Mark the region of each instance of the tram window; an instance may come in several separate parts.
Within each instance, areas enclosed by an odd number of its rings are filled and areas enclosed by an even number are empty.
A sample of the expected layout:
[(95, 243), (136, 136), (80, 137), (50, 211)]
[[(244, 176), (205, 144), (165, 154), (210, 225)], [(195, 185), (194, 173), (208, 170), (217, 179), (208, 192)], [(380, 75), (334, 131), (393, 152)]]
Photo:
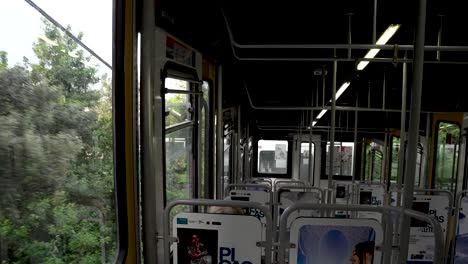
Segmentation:
[(231, 169), (231, 149), (230, 138), (230, 134), (224, 137), (224, 158), (223, 181), (223, 191), (227, 186), (227, 185), (231, 183), (230, 181)]
[[(299, 164), (299, 168), (300, 172), (299, 175), (300, 179), (309, 179), (309, 161), (311, 159), (312, 172), (312, 174), (314, 170), (315, 152), (315, 145), (314, 143), (310, 144), (312, 145), (312, 149), (310, 153), (311, 157), (310, 159), (309, 158), (309, 142), (302, 142), (301, 145), (300, 155)], [(311, 178), (310, 176), (310, 179), (313, 179), (313, 174)]]
[(392, 144), (391, 149), (391, 164), (390, 179), (391, 183), (397, 183), (398, 171), (398, 165), (399, 165), (398, 161), (400, 146), (400, 138), (395, 136), (392, 136), (392, 141), (391, 139)]
[(365, 167), (364, 174), (365, 172), (364, 178), (365, 180), (376, 181), (381, 181), (382, 177), (383, 147), (382, 145), (375, 142), (365, 143)]
[(189, 176), (191, 171), (190, 164), (192, 149), (192, 127), (187, 127), (167, 134), (165, 139), (166, 143), (166, 204), (177, 199), (190, 198), (191, 196), (193, 184), (192, 180)]
[[(350, 142), (335, 142), (334, 144), (335, 148), (334, 153), (334, 175), (348, 176), (352, 176), (353, 169), (354, 149), (354, 143)], [(329, 162), (330, 157), (329, 156), (330, 142), (327, 142), (326, 155), (326, 170), (325, 172), (327, 176), (329, 172)]]
[[(45, 19), (34, 9), (24, 1), (0, 1), (0, 33), (2, 37), (0, 50), (0, 263), (114, 263), (118, 242), (115, 203), (113, 116), (112, 70), (92, 56), (67, 35)], [(90, 6), (92, 1), (75, 2), (72, 9), (69, 1), (37, 1), (38, 6), (56, 17), (75, 34), (107, 61), (112, 63), (112, 0)], [(116, 138), (116, 144), (123, 144), (122, 140)], [(80, 12), (88, 16), (74, 16)], [(93, 25), (88, 29), (82, 25)], [(128, 230), (120, 230), (123, 235)]]
[(287, 165), (288, 155), (288, 141), (266, 140), (258, 140), (258, 157), (257, 172), (265, 174), (287, 174), (288, 164)]
[[(190, 97), (190, 95), (184, 94), (170, 93), (165, 94), (165, 114), (166, 112), (165, 125), (166, 127), (187, 121), (191, 120), (191, 116), (190, 112), (192, 107)], [(165, 87), (169, 89), (178, 90), (186, 90), (189, 86), (188, 82), (171, 78), (165, 78)]]
[[(392, 155), (391, 166), (391, 172), (390, 170), (391, 176), (390, 174), (391, 183), (397, 183), (398, 179), (399, 161), (400, 142), (400, 138), (394, 136), (392, 140), (392, 150), (391, 157)], [(423, 152), (424, 150), (422, 145), (418, 144), (415, 173), (415, 186), (419, 186), (420, 185), (422, 170), (422, 164)], [(406, 160), (404, 158), (403, 162), (404, 168)], [(405, 151), (406, 153), (406, 148), (407, 140), (405, 143)], [(402, 182), (404, 181), (404, 177), (403, 176)]]
[(165, 88), (173, 90), (189, 90), (189, 82), (173, 78), (167, 77), (169, 78), (165, 78)]
[(457, 124), (442, 122), (440, 122), (438, 126), (435, 169), (435, 188), (439, 189), (454, 190), (457, 179), (458, 153), (459, 153), (460, 128)]

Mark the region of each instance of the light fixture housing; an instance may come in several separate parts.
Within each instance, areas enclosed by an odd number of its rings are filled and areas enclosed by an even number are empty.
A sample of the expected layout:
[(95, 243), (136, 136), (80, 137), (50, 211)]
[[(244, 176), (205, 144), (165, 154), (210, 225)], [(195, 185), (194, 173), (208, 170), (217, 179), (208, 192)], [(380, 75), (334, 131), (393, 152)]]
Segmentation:
[[(402, 25), (398, 24), (391, 24), (386, 30), (380, 37), (377, 41), (375, 45), (385, 45), (388, 41), (397, 31), (400, 27)], [(375, 58), (375, 56), (379, 53), (380, 49), (370, 49), (364, 57), (364, 58), (369, 59)], [(360, 71), (364, 69), (369, 63), (369, 61), (360, 61), (358, 65), (357, 66), (357, 70)]]

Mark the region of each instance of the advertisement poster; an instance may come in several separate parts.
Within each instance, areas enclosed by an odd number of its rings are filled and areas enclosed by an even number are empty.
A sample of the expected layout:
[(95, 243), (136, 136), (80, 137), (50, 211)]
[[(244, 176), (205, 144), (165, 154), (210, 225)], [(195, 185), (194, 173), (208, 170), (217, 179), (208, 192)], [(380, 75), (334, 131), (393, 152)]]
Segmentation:
[[(352, 193), (353, 186), (352, 186), (351, 182), (336, 182), (335, 185), (334, 189), (335, 197), (336, 204), (349, 204), (351, 203)], [(349, 217), (348, 212), (342, 211), (336, 211), (335, 213), (335, 217), (340, 218), (347, 218)]]
[(287, 145), (285, 144), (275, 144), (275, 156), (276, 168), (286, 168), (287, 166)]
[[(364, 205), (369, 205), (382, 206), (384, 202), (385, 195), (385, 191), (383, 186), (360, 186), (359, 189), (358, 203)], [(382, 217), (380, 213), (376, 212), (358, 212), (358, 218), (366, 218), (375, 219), (380, 222)]]
[[(228, 197), (224, 198), (227, 200), (246, 201), (257, 202), (269, 208), (270, 198), (270, 193), (263, 190), (231, 190)], [(264, 219), (264, 213), (259, 210), (252, 208), (246, 208), (245, 210), (247, 215), (253, 216), (261, 220), (263, 224), (266, 224), (266, 219)]]
[[(197, 213), (179, 213), (173, 220), (173, 235), (178, 238), (178, 243), (174, 243), (171, 248), (173, 252), (174, 259), (173, 264), (216, 264), (220, 263), (227, 264), (261, 264), (261, 259), (262, 249), (256, 246), (256, 242), (262, 241), (261, 224), (256, 218), (240, 215), (205, 214)], [(242, 233), (237, 231), (242, 229)]]
[[(431, 225), (423, 221), (411, 218), (410, 227), (410, 241), (408, 249), (408, 263), (416, 263), (421, 264), (433, 262), (434, 246), (435, 241), (434, 240), (433, 229)], [(441, 226), (444, 232), (444, 237), (447, 228), (448, 220), (448, 213), (449, 199), (447, 196), (437, 195), (420, 195), (418, 194), (414, 196), (412, 209), (435, 217)]]
[[(320, 204), (320, 196), (318, 192), (304, 192), (299, 189), (295, 190), (280, 190), (279, 196), (278, 215), (278, 224), (279, 226), (279, 221), (282, 214), (286, 208), (293, 204), (297, 202), (302, 202), (316, 204)], [(288, 226), (290, 226), (290, 223), (296, 218), (301, 216), (306, 217), (316, 217), (320, 216), (320, 212), (317, 210), (299, 210), (292, 213), (289, 218), (288, 222)]]
[(459, 214), (458, 215), (458, 223), (456, 239), (455, 256), (455, 264), (464, 264), (468, 263), (468, 221), (467, 217), (468, 207), (468, 197), (464, 197), (461, 201)]
[(370, 219), (336, 219), (314, 218), (299, 218), (291, 225), (291, 243), (296, 244), (295, 248), (290, 249), (289, 257), (290, 263), (305, 264), (346, 264), (353, 263), (376, 264), (381, 263), (381, 252), (374, 249), (376, 245), (381, 245), (383, 237), (382, 228), (377, 221)]

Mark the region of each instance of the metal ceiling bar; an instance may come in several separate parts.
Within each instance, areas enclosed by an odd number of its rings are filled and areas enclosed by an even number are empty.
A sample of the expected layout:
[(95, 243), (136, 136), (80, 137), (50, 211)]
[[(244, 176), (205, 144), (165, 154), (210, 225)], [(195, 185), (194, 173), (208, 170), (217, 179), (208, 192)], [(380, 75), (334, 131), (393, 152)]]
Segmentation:
[[(235, 58), (240, 61), (263, 61), (286, 62), (331, 62), (335, 61), (342, 62), (347, 62), (366, 61), (384, 63), (402, 63), (406, 62), (409, 63), (413, 63), (413, 60), (406, 60), (397, 58), (395, 62), (395, 58), (355, 58), (357, 59), (351, 58), (295, 58), (285, 57), (281, 58), (275, 57), (247, 57), (249, 58), (236, 56), (235, 54)], [(468, 61), (424, 61), (425, 64), (452, 64), (467, 65)]]
[[(408, 132), (408, 154), (406, 158), (405, 174), (403, 200), (403, 209), (412, 209), (414, 187), (414, 183), (417, 155), (420, 114), (423, 76), (424, 60), (424, 51), (426, 12), (427, 0), (420, 0), (416, 32), (416, 39), (414, 47), (415, 54), (414, 59), (411, 100), (410, 126)], [(405, 216), (402, 217), (400, 233), (400, 245), (407, 245), (409, 241), (410, 229), (410, 217)], [(400, 248), (399, 263), (406, 263), (409, 248), (404, 246)]]
[[(387, 44), (383, 45), (373, 44), (240, 44), (233, 42), (233, 47), (240, 49), (319, 49), (346, 50), (350, 49), (355, 50), (367, 50), (371, 49), (388, 50), (394, 50), (395, 45)], [(439, 51), (464, 52), (468, 51), (468, 46), (446, 46), (428, 45), (424, 47), (424, 51)], [(412, 51), (414, 46), (402, 44), (404, 45), (398, 45), (398, 50), (405, 50)]]
[(376, 40), (377, 28), (377, 16), (378, 0), (374, 0), (373, 18), (373, 24), (372, 41), (374, 43), (376, 43), (377, 39)]

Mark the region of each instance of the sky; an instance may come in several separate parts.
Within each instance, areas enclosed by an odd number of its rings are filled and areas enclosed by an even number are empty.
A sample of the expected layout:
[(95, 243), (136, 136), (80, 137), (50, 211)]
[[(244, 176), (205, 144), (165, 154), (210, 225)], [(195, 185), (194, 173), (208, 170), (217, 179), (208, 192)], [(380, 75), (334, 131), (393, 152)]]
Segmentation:
[[(72, 33), (76, 35), (80, 32), (84, 33), (82, 41), (106, 61), (111, 65), (112, 59), (112, 0), (33, 0), (33, 2), (64, 26), (70, 25), (72, 28)], [(38, 37), (42, 32), (41, 14), (23, 0), (0, 0), (0, 50), (8, 52), (9, 67), (23, 62), (23, 56), (25, 56), (32, 62), (38, 61), (32, 50), (33, 43), (38, 41)], [(92, 64), (97, 66), (99, 73), (108, 73), (110, 77), (111, 71), (104, 65), (96, 59), (92, 59)]]

